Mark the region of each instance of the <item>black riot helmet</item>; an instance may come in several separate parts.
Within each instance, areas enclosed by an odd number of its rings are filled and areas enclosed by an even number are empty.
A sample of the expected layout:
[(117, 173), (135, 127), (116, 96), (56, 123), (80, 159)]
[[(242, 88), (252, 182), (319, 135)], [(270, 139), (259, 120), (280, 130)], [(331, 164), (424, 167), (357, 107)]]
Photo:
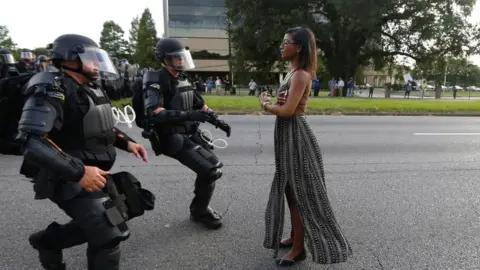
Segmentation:
[(38, 63), (45, 62), (49, 61), (48, 60), (48, 58), (44, 55), (40, 55), (37, 59)]
[(1, 48), (0, 51), (0, 66), (11, 64), (15, 64), (15, 60), (11, 51), (6, 48)]
[(190, 51), (188, 47), (184, 47), (178, 40), (170, 38), (164, 38), (159, 40), (155, 47), (155, 59), (172, 68), (178, 71), (184, 71), (193, 69), (195, 67)]
[[(82, 74), (90, 80), (95, 81), (100, 78), (106, 80), (115, 80), (119, 78), (119, 75), (110, 58), (107, 52), (103, 50), (91, 39), (84, 36), (73, 34), (68, 34), (58, 37), (52, 44), (46, 45), (50, 53), (50, 59), (56, 67)], [(77, 61), (81, 64), (79, 68), (71, 68), (62, 65), (62, 61)], [(83, 67), (86, 67), (89, 71), (84, 70)]]
[[(15, 60), (12, 54), (9, 50), (5, 48), (1, 48), (0, 51), (0, 79), (7, 77), (9, 74), (12, 75), (12, 71), (16, 71), (15, 65), (14, 67), (15, 61)], [(18, 71), (14, 74), (14, 76), (18, 74)]]
[(25, 61), (29, 62), (34, 60), (35, 59), (34, 54), (30, 51), (25, 49), (20, 52), (20, 58), (24, 60)]

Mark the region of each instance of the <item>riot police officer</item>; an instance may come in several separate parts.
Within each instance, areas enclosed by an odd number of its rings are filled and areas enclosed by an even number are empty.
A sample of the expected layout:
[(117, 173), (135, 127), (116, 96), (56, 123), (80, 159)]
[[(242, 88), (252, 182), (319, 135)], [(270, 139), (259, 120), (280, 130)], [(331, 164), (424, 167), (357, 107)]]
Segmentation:
[[(199, 122), (218, 120), (218, 116), (206, 105), (201, 95), (197, 92), (184, 72), (195, 67), (190, 52), (178, 40), (166, 38), (161, 40), (156, 44), (155, 53), (155, 59), (161, 62), (163, 68), (158, 71), (145, 71), (144, 80), (144, 104), (145, 112), (148, 117), (148, 122), (154, 126), (152, 134), (148, 135), (153, 149), (157, 155), (163, 154), (175, 159), (192, 170), (197, 174), (195, 182), (194, 197), (190, 207), (190, 216), (193, 221), (202, 223), (210, 229), (219, 229), (222, 225), (222, 217), (215, 211), (208, 207), (215, 187), (215, 181), (223, 175), (221, 169), (223, 165), (211, 150), (210, 146), (203, 140), (198, 129)], [(230, 127), (222, 121), (225, 130), (230, 135)]]
[(147, 160), (146, 150), (115, 127), (110, 102), (103, 90), (93, 83), (101, 77), (108, 80), (117, 79), (118, 75), (108, 55), (92, 39), (79, 35), (69, 34), (58, 37), (49, 47), (51, 62), (62, 72), (56, 73), (44, 72), (38, 73), (31, 78), (26, 87), (27, 98), (18, 127), (19, 134), (17, 138), (24, 144), (22, 174), (34, 178), (35, 199), (49, 199), (60, 207), (73, 220), (63, 225), (53, 222), (46, 229), (33, 234), (29, 238), (30, 243), (39, 253), (40, 262), (45, 269), (65, 269), (61, 250), (88, 242), (87, 257), (89, 270), (101, 270), (119, 269), (120, 253), (119, 243), (128, 238), (130, 233), (124, 219), (124, 214), (112, 199), (112, 194), (107, 191), (112, 181), (108, 172), (114, 164), (116, 157), (115, 147), (130, 152)]
[(6, 48), (2, 48), (1, 50), (0, 48), (0, 79), (12, 76), (13, 75), (18, 75), (18, 73), (16, 70), (15, 65), (15, 61), (14, 57), (10, 51)]
[(27, 50), (24, 50), (20, 52), (20, 61), (16, 64), (16, 68), (20, 74), (21, 73), (33, 72), (35, 71), (34, 60), (34, 54), (31, 52)]
[(36, 67), (36, 72), (47, 72), (48, 63), (48, 59), (45, 55), (41, 55), (37, 58)]

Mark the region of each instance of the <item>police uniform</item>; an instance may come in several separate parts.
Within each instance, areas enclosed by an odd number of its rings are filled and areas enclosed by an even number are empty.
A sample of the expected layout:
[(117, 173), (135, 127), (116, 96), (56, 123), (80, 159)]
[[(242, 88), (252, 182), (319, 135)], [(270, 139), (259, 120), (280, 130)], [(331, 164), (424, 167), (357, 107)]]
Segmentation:
[(20, 52), (20, 57), (21, 59), (15, 66), (18, 72), (20, 73), (35, 72), (35, 66), (33, 62), (34, 56), (35, 55), (31, 52), (27, 51), (24, 51)]
[(15, 60), (12, 54), (9, 49), (3, 48), (1, 49), (0, 50), (0, 79), (1, 79), (13, 76), (19, 76), (18, 72), (15, 67)]
[[(156, 155), (163, 154), (175, 159), (198, 174), (195, 181), (194, 198), (190, 206), (191, 219), (202, 223), (212, 229), (219, 229), (222, 224), (222, 217), (208, 206), (215, 188), (215, 181), (223, 175), (221, 169), (223, 165), (212, 151), (210, 147), (200, 136), (198, 128), (200, 122), (204, 122), (212, 117), (216, 117), (213, 111), (205, 112), (201, 110), (205, 103), (203, 99), (183, 72), (193, 66), (190, 53), (176, 40), (167, 38), (159, 41), (156, 46), (155, 58), (167, 66), (171, 66), (175, 57), (184, 60), (183, 65), (174, 67), (179, 71), (179, 76), (175, 77), (164, 68), (158, 71), (146, 71), (143, 78), (145, 112), (148, 117), (148, 122), (153, 123), (155, 135), (149, 138)], [(157, 113), (153, 112), (160, 107), (166, 110)]]
[[(63, 225), (54, 222), (45, 229), (30, 236), (29, 240), (32, 246), (39, 251), (40, 262), (45, 269), (65, 269), (62, 256), (63, 249), (87, 243), (88, 270), (100, 270), (119, 269), (120, 253), (119, 243), (127, 239), (130, 234), (123, 214), (116, 205), (106, 188), (102, 191), (90, 193), (84, 190), (78, 183), (84, 175), (84, 166), (94, 166), (106, 171), (113, 167), (116, 157), (115, 147), (126, 151), (129, 139), (125, 134), (114, 127), (115, 122), (111, 110), (111, 104), (104, 91), (96, 84), (81, 85), (65, 73), (40, 72), (33, 76), (27, 84), (26, 91), (28, 98), (24, 106), (18, 129), (18, 139), (24, 142), (22, 173), (35, 179), (36, 199), (48, 198), (59, 206), (73, 220)], [(108, 54), (99, 48), (97, 44), (89, 38), (78, 35), (63, 35), (56, 39), (50, 48), (51, 58), (57, 67), (80, 73), (89, 78), (89, 74), (82, 73), (82, 69), (74, 69), (60, 66), (63, 60), (77, 60), (83, 65), (97, 61), (104, 61), (100, 65), (101, 74), (114, 76), (119, 75), (113, 70), (101, 70), (107, 67), (112, 66)], [(107, 188), (112, 182), (107, 178)]]

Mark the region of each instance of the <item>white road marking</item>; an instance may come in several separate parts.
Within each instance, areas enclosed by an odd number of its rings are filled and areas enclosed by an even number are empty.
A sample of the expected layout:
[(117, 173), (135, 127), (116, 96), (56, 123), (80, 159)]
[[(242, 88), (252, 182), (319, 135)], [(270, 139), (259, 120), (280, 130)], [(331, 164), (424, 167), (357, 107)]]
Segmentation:
[(418, 136), (480, 136), (480, 133), (413, 133), (413, 135)]

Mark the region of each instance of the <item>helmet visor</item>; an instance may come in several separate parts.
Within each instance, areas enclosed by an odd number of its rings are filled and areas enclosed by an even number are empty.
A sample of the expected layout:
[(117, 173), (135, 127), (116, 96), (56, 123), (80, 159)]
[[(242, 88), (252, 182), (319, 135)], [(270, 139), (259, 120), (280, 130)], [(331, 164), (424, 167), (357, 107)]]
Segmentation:
[(175, 69), (184, 71), (194, 69), (195, 67), (190, 51), (186, 49), (181, 49), (183, 50), (171, 53), (166, 53), (167, 58), (170, 63), (168, 63), (171, 67), (175, 68)]
[(0, 54), (0, 58), (3, 63), (6, 64), (14, 64), (15, 62), (15, 60), (12, 54)]
[(119, 75), (107, 52), (99, 48), (93, 47), (85, 47), (84, 53), (78, 53), (80, 59), (83, 65), (91, 70), (91, 72), (98, 72), (101, 79), (106, 80), (115, 80), (119, 78)]
[(20, 57), (22, 59), (32, 59), (34, 58), (33, 53), (29, 52), (21, 52)]

